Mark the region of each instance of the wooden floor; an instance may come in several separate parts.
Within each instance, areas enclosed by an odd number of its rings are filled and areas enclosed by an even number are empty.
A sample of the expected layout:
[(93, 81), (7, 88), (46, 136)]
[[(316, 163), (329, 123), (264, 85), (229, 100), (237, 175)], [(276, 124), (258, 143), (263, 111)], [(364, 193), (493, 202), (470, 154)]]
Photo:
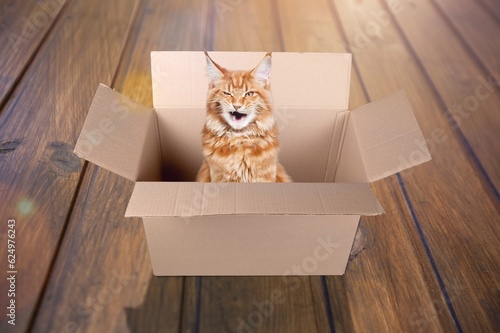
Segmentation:
[[(1, 239), (0, 332), (477, 332), (500, 332), (500, 97), (500, 2), (496, 0), (187, 0), (72, 0), (16, 1), (0, 0), (0, 231)], [(101, 82), (145, 104), (151, 104), (150, 51), (155, 50), (204, 50), (332, 52), (352, 52), (354, 57), (350, 103), (351, 109), (404, 88), (430, 148), (433, 161), (372, 184), (386, 212), (384, 216), (362, 218), (363, 246), (352, 257), (345, 275), (295, 278), (291, 284), (279, 277), (153, 277), (141, 221), (122, 217), (134, 183), (77, 158), (72, 151), (97, 86)], [(16, 220), (16, 326), (7, 324), (7, 231), (9, 218)], [(270, 303), (272, 293), (281, 292), (283, 303)]]

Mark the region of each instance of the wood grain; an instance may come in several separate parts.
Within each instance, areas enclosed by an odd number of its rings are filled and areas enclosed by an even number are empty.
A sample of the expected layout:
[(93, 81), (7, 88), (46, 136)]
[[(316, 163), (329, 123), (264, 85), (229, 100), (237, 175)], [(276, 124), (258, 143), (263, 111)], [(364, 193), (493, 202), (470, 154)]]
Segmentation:
[[(466, 148), (470, 144), (469, 154), (474, 154), (479, 160), (479, 172), (484, 172), (486, 190), (489, 186), (494, 199), (499, 201), (500, 177), (500, 138), (498, 128), (500, 128), (500, 112), (487, 112), (500, 106), (500, 94), (498, 88), (490, 83), (495, 79), (482, 70), (451, 29), (432, 5), (426, 0), (412, 6), (403, 6), (398, 14), (394, 18), (404, 33), (405, 37), (416, 55), (424, 75), (429, 76), (432, 88), (436, 91), (441, 102), (454, 119), (448, 118), (450, 123), (456, 122), (460, 131), (456, 131), (459, 136), (463, 134)], [(496, 29), (489, 34), (475, 37), (481, 39), (483, 44), (494, 43)], [(497, 50), (499, 46), (491, 46)], [(470, 42), (476, 44), (480, 42)]]
[[(431, 268), (408, 211), (404, 209), (404, 200), (395, 179), (391, 178), (374, 184), (374, 188), (384, 207), (386, 213), (379, 217), (362, 218), (360, 230), (365, 236), (361, 252), (350, 263), (344, 277), (326, 277), (336, 331), (346, 332), (381, 331), (415, 331), (415, 325), (412, 319), (416, 310), (431, 314), (437, 319), (428, 325), (430, 331), (452, 330), (453, 326), (450, 315), (437, 310), (446, 305), (440, 293)], [(298, 2), (280, 1), (278, 6), (285, 15), (280, 19), (283, 23), (284, 43), (287, 51), (289, 47), (294, 51), (339, 52), (346, 52), (347, 43), (338, 24), (334, 10), (327, 1), (318, 1), (315, 6), (308, 6)], [(350, 94), (350, 108), (354, 109), (367, 103), (361, 82), (354, 67), (353, 70)], [(309, 49), (301, 49), (303, 41), (298, 37), (307, 34), (318, 42)], [(322, 289), (317, 278), (312, 284), (314, 293), (320, 297)], [(340, 16), (347, 16), (345, 7)], [(393, 292), (396, 285), (399, 292)], [(309, 20), (303, 21), (303, 16)]]
[[(251, 332), (256, 331), (279, 332), (323, 332), (317, 327), (315, 310), (308, 278), (296, 278), (284, 279), (280, 277), (187, 277), (186, 283), (183, 313), (182, 331), (193, 332)], [(212, 21), (207, 24), (213, 27), (213, 36), (208, 37), (216, 50), (245, 51), (281, 50), (279, 28), (276, 21), (276, 13), (272, 3), (268, 1), (242, 1), (224, 11), (217, 7), (219, 2), (213, 1), (212, 5), (215, 9), (210, 17)], [(280, 302), (274, 302), (275, 297)], [(301, 316), (294, 316), (298, 312)]]
[(23, 72), (31, 62), (37, 51), (65, 4), (67, 0), (47, 0), (43, 1), (11, 1), (0, 4), (0, 45), (3, 45), (0, 49), (0, 89), (0, 107), (4, 104), (8, 95), (22, 76)]
[[(18, 247), (17, 324), (14, 329), (6, 324), (5, 315), (0, 320), (0, 332), (468, 332), (498, 332), (498, 277), (500, 273), (500, 202), (496, 196), (500, 177), (498, 87), (461, 121), (457, 130), (445, 111), (465, 102), (484, 81), (498, 81), (498, 36), (500, 9), (497, 0), (426, 0), (422, 1), (264, 0), (173, 0), (79, 1), (46, 0), (40, 1), (5, 1), (0, 4), (0, 46), (0, 79), (0, 219), (16, 218)], [(352, 52), (354, 57), (350, 101), (351, 109), (404, 88), (431, 150), (433, 161), (372, 184), (386, 212), (383, 216), (362, 218), (359, 230), (361, 239), (343, 277), (153, 277), (141, 220), (122, 217), (134, 184), (78, 158), (71, 152), (98, 83), (102, 82), (151, 107), (150, 50), (204, 50), (321, 52)], [(30, 19), (40, 15), (43, 4), (56, 3), (47, 19), (14, 53), (7, 37), (24, 32)], [(0, 224), (1, 245), (6, 237), (6, 224)], [(390, 6), (400, 3), (401, 9), (388, 16)], [(0, 258), (6, 258), (6, 249), (1, 246)], [(6, 290), (5, 279), (0, 282), (0, 291)], [(2, 295), (0, 307), (7, 306)]]
[(494, 0), (478, 0), (477, 2), (483, 7), (485, 11), (489, 13), (492, 17), (498, 21), (500, 21), (500, 4), (498, 1)]
[(291, 2), (279, 0), (277, 2), (277, 8), (283, 36), (283, 42), (287, 52), (346, 52), (345, 44), (338, 32), (332, 18), (328, 5), (325, 1), (317, 1), (313, 7), (306, 2), (294, 1)]
[[(495, 288), (494, 277), (498, 275), (498, 239), (495, 235), (499, 233), (499, 218), (493, 198), (485, 193), (482, 178), (444, 114), (441, 106), (428, 78), (423, 74), (414, 56), (407, 48), (392, 18), (390, 23), (384, 26), (379, 33), (371, 37), (368, 44), (354, 56), (370, 99), (376, 99), (398, 89), (404, 89), (409, 99), (425, 137), (429, 139), (429, 146), (433, 158), (431, 162), (401, 173), (402, 184), (408, 195), (407, 203), (411, 206), (416, 223), (422, 230), (422, 239), (428, 247), (436, 268), (434, 272), (451, 305), (447, 310), (437, 305), (436, 311), (448, 311), (458, 318), (458, 326), (473, 332), (479, 327), (486, 331), (493, 331), (495, 320), (491, 309), (496, 308), (496, 301), (492, 292)], [(364, 2), (350, 5), (357, 8), (350, 8), (343, 1), (334, 1), (350, 44), (357, 47), (356, 33), (375, 20), (370, 14), (389, 9), (375, 2)], [(423, 1), (413, 6), (406, 6), (395, 16), (395, 20), (416, 20)], [(435, 319), (424, 312), (413, 320), (424, 328)], [(436, 50), (433, 57), (441, 55)], [(489, 135), (489, 131), (484, 131), (483, 136)], [(482, 281), (481, 286), (477, 287), (477, 281)], [(432, 136), (439, 139), (432, 141)]]
[(277, 277), (187, 277), (182, 332), (323, 332), (328, 331), (316, 325), (316, 310), (320, 311), (322, 309), (315, 309), (309, 283), (309, 277)]
[[(133, 190), (133, 183), (93, 166), (88, 166), (80, 191), (86, 195), (78, 198), (62, 244), (37, 316), (31, 332), (126, 332), (127, 328), (150, 327), (156, 323), (175, 323), (179, 314), (180, 294), (178, 287), (179, 279), (168, 279), (165, 284), (148, 283), (151, 278), (148, 254), (140, 219), (123, 219), (128, 198), (124, 195)], [(141, 304), (143, 298), (152, 294), (169, 303), (170, 312), (160, 315), (149, 303)], [(146, 311), (161, 318), (148, 324), (143, 318)]]
[(459, 0), (455, 1), (447, 0), (432, 0), (437, 6), (437, 10), (449, 25), (478, 63), (478, 65), (489, 78), (495, 82), (499, 82), (500, 78), (500, 60), (498, 56), (500, 53), (500, 23), (493, 18), (476, 2), (472, 2), (469, 0)]
[[(305, 281), (294, 292), (276, 277), (256, 278), (223, 278), (209, 277), (187, 279), (185, 300), (189, 300), (183, 311), (185, 320), (184, 326), (195, 332), (198, 328), (202, 331), (238, 331), (293, 332), (327, 332), (335, 328), (348, 331), (355, 323), (358, 327), (388, 329), (412, 328), (410, 319), (416, 303), (419, 309), (440, 318), (428, 326), (436, 330), (453, 327), (448, 314), (435, 311), (434, 304), (446, 307), (431, 273), (426, 275), (424, 279), (420, 264), (414, 250), (403, 241), (404, 246), (399, 251), (407, 256), (402, 259), (413, 264), (405, 266), (399, 274), (392, 273), (403, 281), (416, 280), (416, 284), (409, 287), (410, 291), (400, 298), (393, 296), (391, 317), (381, 316), (381, 312), (375, 311), (380, 300), (380, 294), (375, 292), (379, 286), (374, 286), (366, 281), (358, 281), (357, 285), (360, 298), (353, 309), (347, 309), (348, 298), (344, 297), (337, 301), (339, 294), (345, 295), (345, 289), (340, 279), (330, 291), (332, 301), (336, 307), (332, 316), (329, 302), (325, 304), (325, 293), (320, 278), (311, 278), (309, 287)], [(284, 43), (288, 51), (288, 44), (293, 51), (340, 51), (324, 47), (330, 36), (326, 31), (330, 32), (334, 25), (328, 9), (319, 6), (311, 8), (301, 2), (281, 2), (277, 5), (280, 15), (280, 20), (285, 27), (294, 27), (294, 31), (285, 30)], [(318, 37), (319, 42), (311, 41), (307, 49), (299, 48), (303, 44), (289, 42), (287, 38), (297, 39), (308, 34)], [(372, 273), (375, 278), (388, 272), (398, 271), (399, 265), (395, 265), (388, 268), (382, 265)], [(275, 292), (284, 294), (284, 302), (279, 304), (270, 301)], [(383, 224), (376, 232), (381, 239), (386, 238), (387, 226)], [(392, 240), (396, 242), (401, 238), (408, 239), (406, 232), (399, 231)], [(436, 285), (427, 294), (422, 292), (429, 280), (429, 285)], [(418, 239), (414, 238), (415, 242), (420, 249), (420, 258), (425, 257)], [(377, 263), (381, 257), (379, 252), (375, 252), (372, 261)], [(319, 17), (322, 24), (318, 32), (315, 21)], [(357, 316), (360, 306), (366, 306), (362, 315)], [(392, 282), (388, 279), (385, 285), (389, 290)], [(310, 312), (310, 308), (314, 309), (315, 319)], [(310, 306), (302, 309), (304, 301)], [(299, 311), (300, 318), (292, 316)], [(403, 302), (407, 307), (397, 306)], [(311, 18), (304, 22), (302, 17)], [(239, 40), (236, 34), (232, 39)], [(381, 262), (394, 262), (389, 259)], [(332, 317), (342, 319), (333, 321)], [(405, 280), (405, 275), (412, 277)], [(358, 93), (362, 92), (358, 85)], [(397, 248), (391, 248), (395, 253)], [(217, 42), (217, 35), (213, 36)], [(300, 293), (300, 298), (295, 294)]]
[[(180, 327), (183, 291), (183, 277), (153, 277), (141, 220), (124, 218), (125, 209), (133, 188), (133, 183), (90, 164), (84, 177), (58, 258), (34, 327), (33, 332), (64, 331), (69, 322), (83, 332), (177, 332)], [(112, 87), (143, 104), (151, 105), (150, 50), (165, 50), (202, 49), (207, 11), (207, 6), (195, 1), (167, 1), (140, 1), (129, 34)], [(111, 290), (118, 274), (125, 276), (120, 292), (112, 293), (106, 302), (88, 315), (81, 315), (81, 304), (91, 304), (109, 289)]]
[(210, 23), (213, 28), (212, 34), (208, 39), (212, 41), (213, 45), (210, 49), (221, 51), (277, 51), (281, 50), (279, 35), (273, 9), (272, 1), (259, 0), (245, 1), (216, 1), (212, 0), (211, 4), (214, 9), (211, 22)]
[[(11, 143), (10, 148), (0, 154), (0, 190), (3, 199), (0, 203), (0, 215), (3, 222), (8, 218), (17, 218), (17, 249), (18, 257), (17, 272), (17, 319), (16, 332), (26, 332), (51, 267), (79, 181), (82, 163), (72, 152), (77, 137), (98, 82), (109, 82), (118, 60), (134, 2), (124, 2), (117, 8), (113, 3), (96, 1), (81, 1), (70, 4), (55, 24), (54, 31), (43, 45), (0, 115), (1, 139), (3, 147), (6, 141)], [(110, 10), (116, 14), (114, 20), (97, 19)], [(0, 319), (0, 331), (7, 331), (7, 317), (2, 315)], [(6, 223), (1, 223), (0, 230), (2, 236), (6, 235)], [(1, 246), (0, 251), (1, 258), (6, 258), (6, 247)], [(3, 309), (7, 299), (2, 296), (0, 303)], [(2, 278), (0, 291), (4, 289), (6, 282)]]

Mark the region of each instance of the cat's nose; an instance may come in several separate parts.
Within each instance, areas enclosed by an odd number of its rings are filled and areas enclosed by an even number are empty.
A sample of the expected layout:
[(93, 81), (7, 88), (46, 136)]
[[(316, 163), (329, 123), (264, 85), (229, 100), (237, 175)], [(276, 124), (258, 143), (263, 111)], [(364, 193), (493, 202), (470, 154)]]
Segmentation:
[(233, 106), (236, 112), (237, 111), (241, 108), (242, 105), (238, 104), (233, 104)]

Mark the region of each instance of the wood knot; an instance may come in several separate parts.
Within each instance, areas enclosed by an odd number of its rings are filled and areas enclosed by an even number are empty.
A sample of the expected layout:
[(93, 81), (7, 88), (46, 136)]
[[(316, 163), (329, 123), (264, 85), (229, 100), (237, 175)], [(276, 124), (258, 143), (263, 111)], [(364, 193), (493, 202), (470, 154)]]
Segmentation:
[(80, 171), (82, 164), (80, 159), (73, 153), (72, 148), (69, 144), (62, 142), (55, 141), (50, 143), (49, 146), (53, 151), (50, 157), (50, 159), (57, 168), (65, 173), (71, 173)]
[(23, 141), (25, 139), (23, 138), (19, 139), (9, 140), (0, 141), (0, 154), (5, 154), (13, 152)]

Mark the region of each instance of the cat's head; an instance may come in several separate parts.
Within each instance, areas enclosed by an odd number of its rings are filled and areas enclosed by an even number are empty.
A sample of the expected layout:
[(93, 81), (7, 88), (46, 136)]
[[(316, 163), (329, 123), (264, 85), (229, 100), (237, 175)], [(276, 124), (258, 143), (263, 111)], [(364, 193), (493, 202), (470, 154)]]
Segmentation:
[(234, 130), (241, 130), (245, 128), (250, 124), (257, 122), (261, 124), (273, 122), (270, 103), (271, 103), (270, 83), (269, 82), (271, 70), (271, 53), (267, 53), (261, 61), (254, 69), (246, 71), (236, 70), (229, 70), (215, 63), (205, 50), (209, 80), (208, 102), (209, 106), (208, 110), (217, 113), (213, 115), (223, 121)]

